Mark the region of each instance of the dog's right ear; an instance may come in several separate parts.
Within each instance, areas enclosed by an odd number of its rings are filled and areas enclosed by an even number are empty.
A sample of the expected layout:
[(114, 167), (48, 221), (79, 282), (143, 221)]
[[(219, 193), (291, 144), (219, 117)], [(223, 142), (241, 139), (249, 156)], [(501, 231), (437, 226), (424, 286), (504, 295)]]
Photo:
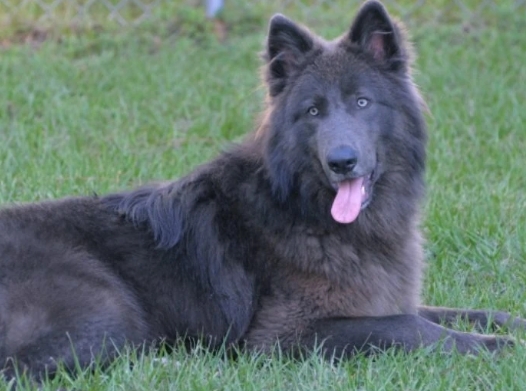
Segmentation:
[(269, 87), (269, 92), (271, 96), (275, 96), (281, 92), (285, 86), (287, 79), (303, 60), (308, 52), (312, 50), (314, 46), (314, 40), (310, 32), (279, 13), (270, 19), (268, 37), (266, 47), (266, 52), (264, 56), (268, 64), (267, 73), (267, 80)]

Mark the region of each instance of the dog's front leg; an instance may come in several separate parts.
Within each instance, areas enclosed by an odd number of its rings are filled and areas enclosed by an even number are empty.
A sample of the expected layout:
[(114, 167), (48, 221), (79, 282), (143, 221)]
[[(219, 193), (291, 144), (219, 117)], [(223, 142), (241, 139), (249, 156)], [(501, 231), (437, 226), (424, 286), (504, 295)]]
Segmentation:
[(482, 349), (493, 351), (499, 350), (502, 346), (514, 344), (511, 339), (499, 336), (460, 332), (449, 329), (428, 320), (418, 315), (395, 315), (383, 317), (351, 318), (332, 318), (315, 321), (310, 326), (301, 336), (301, 349), (309, 351), (321, 347), (323, 355), (330, 359), (353, 355), (357, 352), (372, 353), (379, 350), (384, 350), (392, 347), (399, 348), (405, 351), (411, 351), (420, 347), (429, 346), (441, 347), (444, 351), (451, 351), (455, 349), (461, 353), (476, 353)]
[(459, 320), (466, 321), (472, 324), (480, 330), (484, 331), (489, 329), (493, 330), (498, 327), (506, 327), (512, 330), (526, 330), (526, 320), (520, 318), (514, 317), (508, 313), (500, 311), (459, 309), (442, 307), (419, 306), (418, 311), (419, 315), (434, 323), (441, 324), (449, 327)]

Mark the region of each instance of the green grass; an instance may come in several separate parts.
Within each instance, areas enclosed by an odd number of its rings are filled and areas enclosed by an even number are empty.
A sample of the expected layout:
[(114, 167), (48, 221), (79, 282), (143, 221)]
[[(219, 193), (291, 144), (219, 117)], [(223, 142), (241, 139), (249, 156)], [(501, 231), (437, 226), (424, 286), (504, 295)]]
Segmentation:
[[(265, 31), (258, 23), (269, 15), (256, 9), (253, 26), (232, 34), (225, 45), (204, 36), (197, 40), (146, 29), (140, 33), (83, 35), (45, 43), (37, 50), (15, 45), (0, 52), (0, 202), (31, 201), (79, 194), (102, 193), (135, 186), (150, 180), (176, 178), (209, 158), (251, 129), (262, 105), (263, 92), (258, 77), (258, 56)], [(415, 21), (412, 32), (419, 55), (415, 77), (429, 105), (428, 199), (423, 212), (429, 262), (423, 294), (427, 304), (500, 309), (526, 316), (526, 108), (526, 51), (525, 21), (519, 16), (497, 12), (482, 25), (467, 29), (459, 24), (439, 25)], [(63, 387), (81, 390), (488, 390), (526, 390), (526, 349), (520, 345), (499, 356), (462, 357), (422, 351), (408, 355), (388, 353), (373, 359), (360, 358), (334, 367), (315, 357), (300, 363), (278, 358), (242, 356), (235, 362), (197, 350), (190, 355), (178, 350), (171, 355), (125, 356), (108, 370), (71, 378), (64, 374), (43, 387), (44, 391)], [(326, 8), (321, 17), (316, 26), (316, 31), (333, 37), (349, 25), (351, 10), (342, 16), (335, 8)]]

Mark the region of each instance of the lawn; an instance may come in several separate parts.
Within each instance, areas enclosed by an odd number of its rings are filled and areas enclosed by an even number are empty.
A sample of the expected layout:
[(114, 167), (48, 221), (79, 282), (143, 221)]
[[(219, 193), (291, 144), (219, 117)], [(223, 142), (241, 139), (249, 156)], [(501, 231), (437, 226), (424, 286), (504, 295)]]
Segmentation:
[[(90, 32), (73, 34), (58, 32), (37, 47), (13, 42), (0, 51), (0, 202), (4, 204), (120, 190), (154, 180), (177, 178), (249, 132), (261, 108), (264, 92), (258, 77), (259, 57), (271, 6), (251, 8), (246, 21), (239, 12), (233, 16), (235, 26), (226, 43), (218, 43), (213, 37), (182, 22), (183, 30), (149, 26), (134, 30)], [(501, 309), (526, 317), (526, 55), (525, 17), (497, 6), (475, 21), (436, 23), (429, 8), (419, 11), (409, 23), (418, 55), (415, 77), (429, 106), (428, 198), (423, 211), (428, 260), (423, 296), (426, 304)], [(243, 355), (235, 362), (197, 349), (189, 355), (181, 351), (145, 356), (130, 354), (105, 371), (99, 370), (73, 378), (64, 374), (44, 385), (43, 390), (67, 389), (88, 390), (323, 390), (526, 390), (526, 348), (520, 345), (496, 357), (484, 354), (476, 358), (422, 351), (407, 355), (390, 352), (372, 359), (361, 357), (335, 367), (315, 357), (300, 363), (281, 358)], [(325, 7), (305, 13), (305, 6), (288, 6), (287, 13), (314, 26), (316, 32), (333, 38), (347, 28), (355, 11), (342, 3), (341, 7)]]

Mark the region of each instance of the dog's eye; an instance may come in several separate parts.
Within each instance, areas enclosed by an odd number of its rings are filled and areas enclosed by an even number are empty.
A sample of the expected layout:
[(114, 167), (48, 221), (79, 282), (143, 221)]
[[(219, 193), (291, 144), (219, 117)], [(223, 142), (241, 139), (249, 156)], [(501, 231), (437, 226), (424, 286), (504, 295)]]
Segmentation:
[(319, 113), (319, 111), (317, 107), (313, 106), (308, 109), (308, 113), (312, 116), (317, 116)]
[(369, 104), (369, 100), (365, 98), (362, 97), (357, 99), (357, 106), (360, 108), (364, 108)]

